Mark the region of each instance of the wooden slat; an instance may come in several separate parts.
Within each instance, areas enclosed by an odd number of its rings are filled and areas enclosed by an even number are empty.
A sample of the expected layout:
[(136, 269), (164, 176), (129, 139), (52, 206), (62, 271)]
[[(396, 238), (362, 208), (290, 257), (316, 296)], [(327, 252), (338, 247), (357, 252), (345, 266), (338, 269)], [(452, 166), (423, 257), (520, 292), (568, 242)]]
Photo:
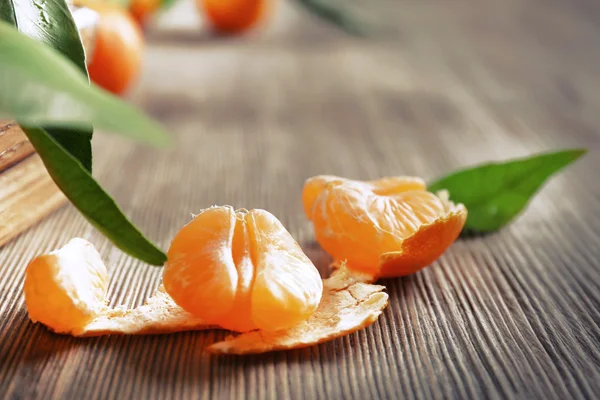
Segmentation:
[(208, 356), (203, 348), (225, 336), (224, 332), (192, 332), (162, 336), (77, 339), (58, 336), (28, 321), (23, 303), (22, 285), (25, 266), (34, 256), (60, 246), (76, 235), (94, 242), (108, 264), (112, 280), (109, 290), (111, 304), (138, 305), (159, 283), (162, 270), (144, 265), (120, 253), (71, 207), (65, 207), (0, 250), (0, 393), (7, 398), (53, 398), (345, 399), (572, 399), (597, 398), (600, 391), (600, 187), (596, 171), (600, 170), (600, 74), (600, 19), (588, 0), (558, 1), (431, 0), (363, 2), (373, 9), (386, 3), (397, 33), (384, 45), (348, 38), (279, 3), (278, 20), (264, 36), (225, 40), (210, 39), (198, 32), (192, 1), (180, 2), (161, 22), (162, 29), (149, 32), (144, 73), (133, 100), (162, 121), (178, 142), (172, 149), (153, 149), (100, 133), (95, 135), (95, 175), (143, 231), (165, 248), (194, 211), (215, 204), (265, 208), (277, 215), (323, 273), (330, 258), (315, 244), (312, 228), (303, 215), (300, 197), (303, 180), (312, 175), (327, 173), (365, 179), (397, 174), (418, 175), (430, 179), (460, 167), (492, 159), (504, 159), (561, 147), (588, 147), (591, 153), (551, 181), (514, 223), (495, 235), (458, 241), (434, 265), (408, 278), (385, 280), (391, 303), (377, 323), (353, 335), (308, 349), (241, 358)]
[(0, 173), (0, 246), (17, 236), (31, 226), (38, 222), (60, 206), (67, 200), (49, 176), (39, 156), (32, 155), (10, 168)]
[(33, 147), (19, 126), (13, 121), (0, 121), (0, 173), (23, 159), (34, 152)]

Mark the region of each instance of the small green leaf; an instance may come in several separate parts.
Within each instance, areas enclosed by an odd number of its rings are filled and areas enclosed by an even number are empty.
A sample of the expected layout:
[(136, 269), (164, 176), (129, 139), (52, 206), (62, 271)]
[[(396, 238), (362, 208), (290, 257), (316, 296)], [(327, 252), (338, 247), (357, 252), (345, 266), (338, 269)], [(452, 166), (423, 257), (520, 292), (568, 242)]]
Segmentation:
[(43, 129), (22, 127), (23, 129), (41, 157), (48, 171), (58, 186), (74, 205), (90, 222), (119, 248), (125, 252), (137, 258), (153, 265), (162, 265), (166, 260), (166, 255), (152, 243), (127, 219), (111, 197), (103, 190), (83, 166)]
[[(366, 28), (361, 24), (346, 11), (343, 1), (319, 0), (298, 0), (298, 2), (306, 9), (322, 19), (340, 28), (351, 35), (364, 36), (367, 34)], [(336, 3), (343, 3), (341, 4), (334, 4)]]
[(85, 75), (63, 56), (51, 48), (20, 33), (7, 23), (0, 20), (0, 100), (0, 118), (12, 118), (27, 126), (62, 127), (69, 127), (86, 131), (91, 124), (96, 128), (119, 133), (130, 138), (156, 145), (169, 144), (169, 138), (157, 124), (130, 105), (94, 85), (90, 86)]
[(468, 217), (465, 228), (478, 233), (492, 232), (499, 229), (508, 223), (526, 207), (527, 203), (549, 177), (576, 160), (587, 152), (583, 149), (574, 149), (536, 155), (526, 158), (500, 163), (491, 163), (459, 171), (451, 174), (432, 183), (428, 189), (433, 192), (444, 189), (448, 190), (452, 201), (464, 204), (468, 210)]

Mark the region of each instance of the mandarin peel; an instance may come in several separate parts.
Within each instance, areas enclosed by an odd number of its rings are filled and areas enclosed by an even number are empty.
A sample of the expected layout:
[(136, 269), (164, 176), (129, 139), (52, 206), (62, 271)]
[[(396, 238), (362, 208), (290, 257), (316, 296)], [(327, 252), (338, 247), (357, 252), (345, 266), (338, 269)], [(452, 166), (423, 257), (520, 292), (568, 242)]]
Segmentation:
[(122, 306), (108, 309), (85, 326), (84, 330), (77, 335), (87, 337), (114, 334), (134, 334), (138, 335), (163, 334), (194, 330), (219, 329), (218, 326), (208, 324), (203, 320), (190, 314), (177, 305), (160, 285), (156, 292), (142, 305), (132, 309), (128, 309)]
[(353, 333), (374, 323), (388, 304), (388, 296), (384, 291), (383, 286), (366, 283), (352, 275), (348, 269), (341, 267), (329, 278), (324, 280), (322, 300), (316, 312), (306, 320), (287, 330), (274, 332), (256, 331), (241, 334), (235, 337), (230, 337), (224, 341), (210, 345), (207, 349), (210, 353), (239, 355), (254, 354), (283, 350), (298, 349), (326, 342)]
[[(416, 272), (436, 261), (458, 237), (466, 222), (467, 216), (466, 208), (461, 204), (455, 205), (449, 201), (449, 212), (431, 223), (420, 226), (417, 231), (403, 240), (400, 251), (385, 253), (381, 255), (379, 269), (376, 274), (381, 278), (388, 278), (405, 276)], [(442, 198), (447, 196), (447, 192), (438, 192), (438, 197)]]
[[(33, 260), (27, 269), (25, 291), (27, 309), (31, 318), (38, 312), (41, 305), (49, 315), (58, 315), (67, 310), (60, 326), (51, 319), (38, 320), (54, 332), (83, 337), (117, 334), (161, 334), (192, 330), (220, 329), (180, 308), (161, 286), (142, 306), (130, 309), (124, 307), (108, 308), (105, 296), (108, 279), (106, 269), (94, 247), (83, 239), (74, 239), (61, 249)], [(350, 272), (341, 263), (331, 277), (323, 281), (323, 294), (317, 311), (308, 318), (288, 330), (272, 331), (254, 331), (241, 334), (237, 338), (214, 344), (208, 350), (213, 353), (236, 354), (247, 354), (305, 347), (338, 338), (366, 327), (375, 321), (387, 304), (388, 297), (383, 286), (372, 285)], [(73, 305), (78, 301), (62, 282), (90, 282), (99, 281), (98, 289), (102, 296), (97, 296), (86, 304), (85, 310), (95, 310), (92, 318), (86, 317), (83, 323), (78, 318), (70, 319)], [(54, 302), (43, 303), (46, 299), (44, 294), (57, 295), (56, 291), (62, 292), (67, 300), (58, 309), (51, 306)], [(49, 278), (50, 282), (41, 286), (51, 285), (51, 290), (38, 291), (39, 278)], [(80, 290), (88, 286), (74, 285)], [(81, 272), (73, 268), (77, 264)], [(53, 273), (40, 274), (40, 271)]]
[(347, 261), (348, 268), (377, 277), (393, 277), (409, 275), (432, 263), (456, 240), (466, 221), (467, 211), (463, 204), (456, 205), (449, 200), (447, 192), (431, 193), (426, 191), (426, 185), (422, 179), (413, 177), (388, 177), (373, 181), (358, 181), (327, 175), (309, 178), (304, 185), (302, 199), (306, 215), (313, 223), (317, 242), (336, 260)]
[(176, 235), (168, 251), (168, 259), (163, 276), (164, 287), (176, 303), (189, 312), (211, 323), (233, 331), (242, 332), (257, 329), (274, 331), (289, 328), (306, 319), (317, 309), (322, 293), (322, 281), (318, 271), (286, 229), (273, 215), (263, 210), (235, 210), (229, 206), (207, 208), (202, 211)]

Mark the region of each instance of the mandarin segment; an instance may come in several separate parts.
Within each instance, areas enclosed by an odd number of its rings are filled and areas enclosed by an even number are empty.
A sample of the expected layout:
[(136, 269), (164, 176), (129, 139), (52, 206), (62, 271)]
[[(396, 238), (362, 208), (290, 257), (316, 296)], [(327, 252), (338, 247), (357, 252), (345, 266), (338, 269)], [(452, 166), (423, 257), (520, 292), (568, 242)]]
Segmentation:
[(233, 257), (233, 241), (237, 218), (234, 210), (230, 207), (213, 207), (204, 210), (198, 215), (178, 233), (172, 242), (167, 254), (168, 260), (163, 273), (163, 283), (166, 290), (178, 305), (191, 313), (208, 321), (217, 320), (229, 313), (235, 302), (238, 284), (238, 273)]
[[(247, 331), (252, 329), (275, 330), (288, 328), (309, 317), (317, 308), (322, 292), (322, 283), (318, 271), (284, 227), (274, 216), (263, 210), (235, 211), (229, 206), (211, 208), (203, 211), (189, 224), (178, 233), (168, 252), (168, 260), (163, 277), (165, 289), (180, 306), (191, 313), (209, 322), (234, 331)], [(219, 285), (219, 278), (224, 279), (223, 285)], [(208, 213), (210, 218), (204, 217)]]
[(111, 334), (153, 334), (212, 328), (216, 327), (190, 314), (177, 305), (164, 290), (162, 286), (147, 301), (144, 305), (131, 309), (123, 307), (110, 308), (106, 306), (106, 291), (108, 280), (107, 270), (94, 246), (83, 239), (75, 238), (62, 248), (47, 254), (36, 257), (29, 265), (26, 271), (24, 289), (26, 307), (30, 318), (34, 322), (40, 322), (56, 333), (69, 334), (76, 336), (95, 336)]
[(108, 274), (94, 246), (82, 239), (75, 238), (62, 248), (47, 254), (36, 257), (28, 266), (25, 275), (24, 290), (25, 302), (29, 317), (34, 322), (40, 322), (56, 333), (70, 333), (74, 334), (82, 330), (86, 324), (102, 313), (105, 306), (105, 298), (108, 282)]
[(251, 299), (252, 307), (251, 316), (257, 326), (264, 330), (276, 330), (288, 328), (308, 318), (317, 308), (322, 294), (322, 282), (318, 272), (310, 260), (280, 222), (271, 214), (263, 210), (254, 210), (248, 214), (248, 219), (254, 251), (254, 258), (256, 273)]
[(232, 253), (238, 276), (238, 284), (234, 303), (229, 312), (220, 319), (221, 325), (235, 331), (243, 332), (255, 329), (251, 317), (251, 300), (255, 269), (250, 252), (250, 240), (248, 230), (248, 225), (245, 221), (247, 217), (247, 213), (240, 213), (236, 218), (236, 224), (232, 246)]
[(435, 261), (459, 235), (466, 220), (467, 210), (462, 204), (454, 205), (448, 198), (447, 193), (436, 194), (426, 191), (425, 183), (420, 178), (408, 177), (388, 177), (373, 181), (358, 181), (331, 176), (319, 176), (307, 180), (303, 192), (303, 203), (306, 215), (313, 223), (317, 242), (336, 260), (347, 261), (349, 268), (376, 276), (403, 276), (417, 271)]

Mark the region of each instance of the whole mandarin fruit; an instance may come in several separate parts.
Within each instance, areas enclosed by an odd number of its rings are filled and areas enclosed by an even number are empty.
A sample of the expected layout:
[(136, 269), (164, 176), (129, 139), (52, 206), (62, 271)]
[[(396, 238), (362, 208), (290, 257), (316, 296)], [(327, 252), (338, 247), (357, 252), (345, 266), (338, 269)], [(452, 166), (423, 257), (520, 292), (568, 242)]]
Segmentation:
[(90, 7), (99, 13), (99, 20), (96, 35), (96, 40), (91, 60), (88, 64), (88, 70), (90, 78), (93, 82), (105, 89), (116, 94), (122, 94), (139, 74), (142, 62), (143, 38), (141, 29), (128, 12), (117, 6), (106, 4), (94, 4)]
[(131, 0), (129, 6), (129, 10), (131, 14), (138, 23), (143, 26), (146, 21), (161, 7), (162, 1), (160, 0)]
[(222, 33), (229, 34), (234, 34), (243, 32), (253, 27), (258, 23), (265, 18), (270, 6), (270, 0), (196, 0), (197, 7), (204, 12), (214, 29)]

